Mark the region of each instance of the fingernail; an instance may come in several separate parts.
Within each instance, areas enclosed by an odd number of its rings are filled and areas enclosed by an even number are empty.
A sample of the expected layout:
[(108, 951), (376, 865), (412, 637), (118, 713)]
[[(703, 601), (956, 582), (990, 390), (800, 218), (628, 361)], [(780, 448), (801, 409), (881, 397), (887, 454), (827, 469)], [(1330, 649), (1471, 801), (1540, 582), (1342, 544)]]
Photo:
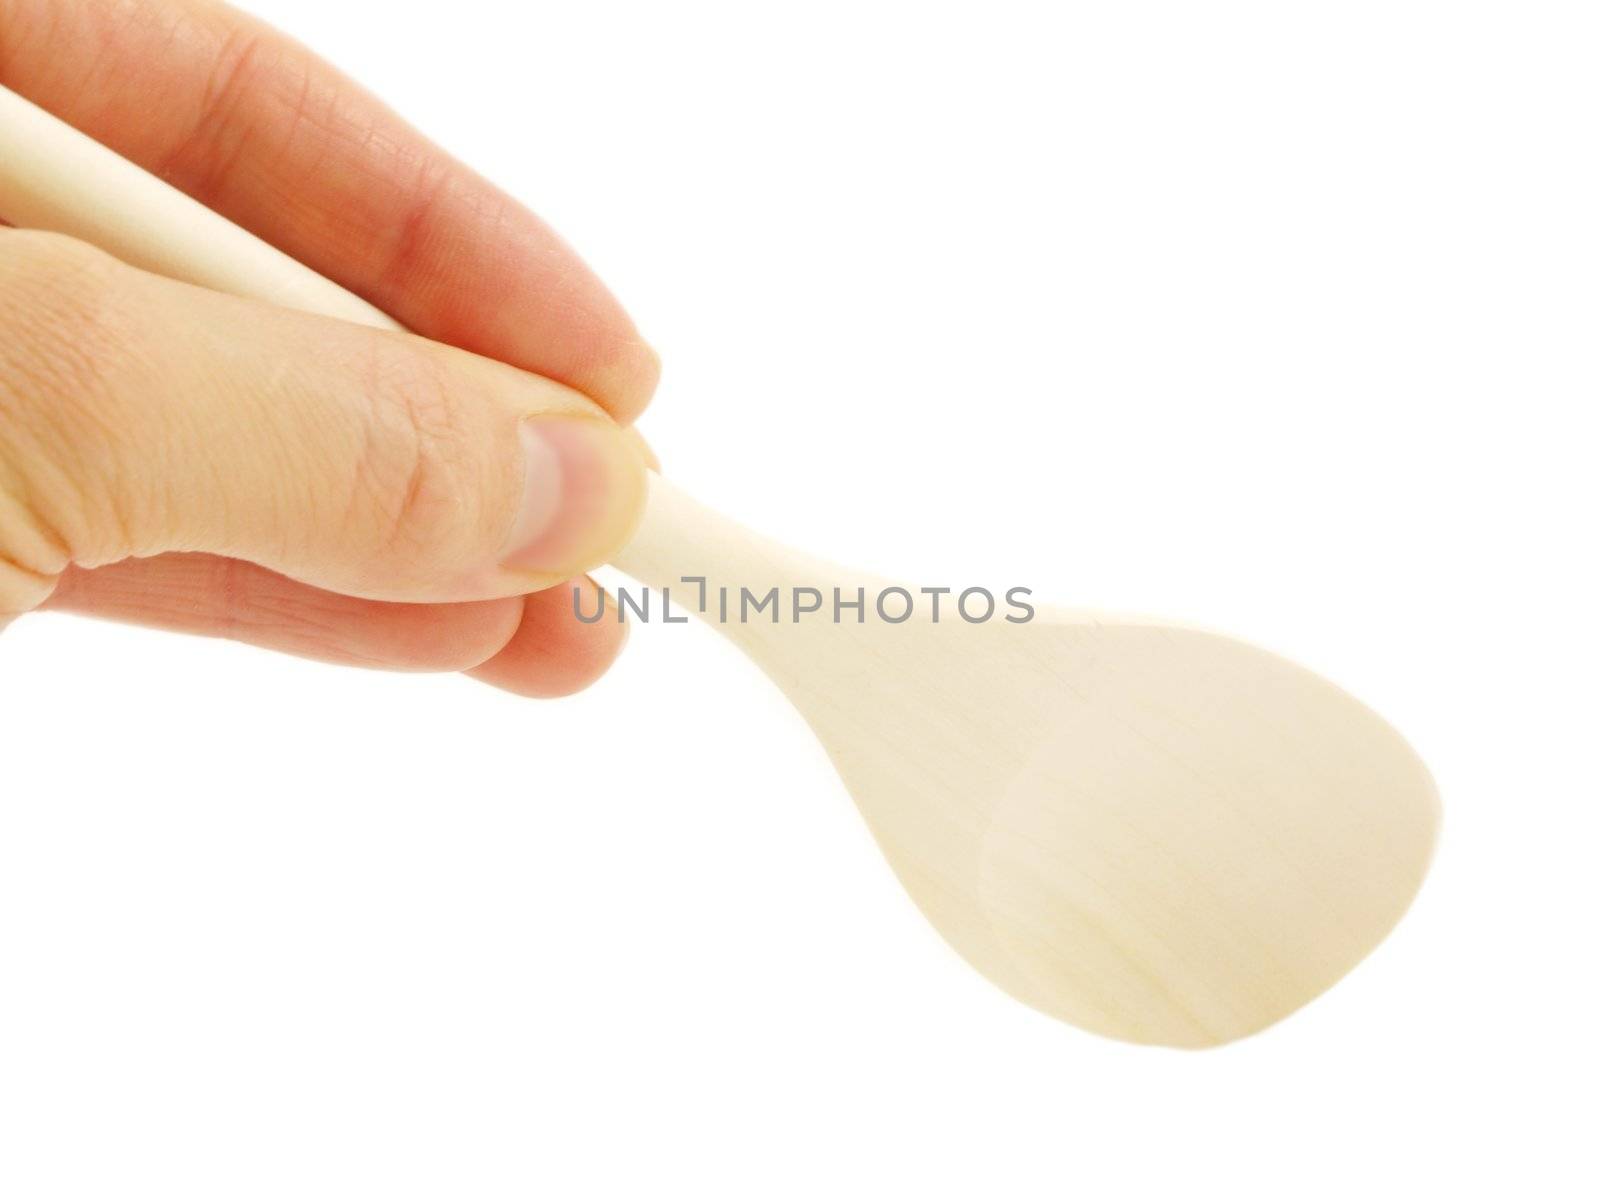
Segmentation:
[(525, 419), (518, 429), (525, 464), (521, 508), (501, 562), (509, 570), (570, 575), (601, 564), (619, 549), (631, 533), (641, 510), (644, 492), (644, 474), (640, 460), (620, 429), (604, 421), (573, 418), (546, 417)]

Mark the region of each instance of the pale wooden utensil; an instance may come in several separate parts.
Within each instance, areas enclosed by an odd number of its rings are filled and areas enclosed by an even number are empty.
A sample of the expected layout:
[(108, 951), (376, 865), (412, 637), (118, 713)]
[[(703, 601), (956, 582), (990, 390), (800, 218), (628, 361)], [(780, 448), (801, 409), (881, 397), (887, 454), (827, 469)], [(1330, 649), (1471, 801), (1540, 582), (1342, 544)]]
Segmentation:
[[(644, 524), (615, 565), (649, 585), (670, 588), (677, 607), (695, 607), (702, 591), (683, 577), (702, 577), (712, 623), (758, 663), (799, 709), (823, 743), (903, 884), (946, 939), (982, 973), (1027, 1004), (1101, 1034), (1138, 1042), (1205, 1047), (1253, 1033), (1316, 997), (1366, 955), (1403, 914), (1427, 870), (1440, 815), (1431, 778), (1404, 741), (1381, 719), (1333, 685), (1273, 655), (1221, 636), (1154, 621), (1049, 611), (1028, 623), (963, 621), (947, 596), (937, 623), (925, 603), (902, 625), (878, 617), (872, 601), (884, 585), (763, 541), (654, 477)], [(384, 328), (399, 327), (377, 310), (14, 95), (0, 89), (0, 214), (14, 224), (75, 234), (141, 267), (201, 285)], [(815, 588), (829, 599), (822, 613), (778, 623), (717, 621), (719, 588), (762, 596), (776, 586), (786, 607), (794, 588)], [(863, 620), (832, 621), (832, 589), (867, 592)]]

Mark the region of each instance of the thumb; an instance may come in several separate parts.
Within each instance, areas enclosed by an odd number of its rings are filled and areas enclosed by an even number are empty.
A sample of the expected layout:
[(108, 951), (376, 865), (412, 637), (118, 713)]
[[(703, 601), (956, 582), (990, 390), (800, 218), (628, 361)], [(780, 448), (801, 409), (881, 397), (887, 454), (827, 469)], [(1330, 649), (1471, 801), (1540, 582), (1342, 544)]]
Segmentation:
[(78, 242), (50, 234), (0, 230), (0, 461), (0, 612), (21, 610), (4, 591), (48, 590), (61, 570), (176, 550), (205, 551), (247, 560), (321, 588), (373, 599), (422, 602), (480, 599), (540, 590), (607, 560), (631, 534), (644, 500), (644, 467), (626, 435), (585, 398), (561, 385), (449, 347), (220, 295), (140, 272)]

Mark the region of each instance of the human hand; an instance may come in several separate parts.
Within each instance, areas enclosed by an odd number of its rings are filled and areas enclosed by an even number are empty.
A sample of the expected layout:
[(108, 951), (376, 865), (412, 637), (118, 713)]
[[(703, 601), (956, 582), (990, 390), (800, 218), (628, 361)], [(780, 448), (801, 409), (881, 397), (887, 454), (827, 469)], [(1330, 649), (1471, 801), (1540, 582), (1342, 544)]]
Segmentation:
[(557, 237), (527, 211), (433, 147), (349, 81), (256, 20), (205, 0), (0, 0), (0, 81), (393, 315), (425, 338), (385, 333), (220, 295), (149, 275), (63, 237), (0, 228), (0, 623), (34, 608), (56, 608), (234, 639), (336, 662), (421, 670), (460, 670), (522, 695), (557, 695), (585, 686), (611, 663), (623, 637), (617, 622), (579, 623), (564, 581), (607, 559), (627, 538), (643, 501), (643, 462), (625, 430), (653, 392), (658, 363), (614, 299)]

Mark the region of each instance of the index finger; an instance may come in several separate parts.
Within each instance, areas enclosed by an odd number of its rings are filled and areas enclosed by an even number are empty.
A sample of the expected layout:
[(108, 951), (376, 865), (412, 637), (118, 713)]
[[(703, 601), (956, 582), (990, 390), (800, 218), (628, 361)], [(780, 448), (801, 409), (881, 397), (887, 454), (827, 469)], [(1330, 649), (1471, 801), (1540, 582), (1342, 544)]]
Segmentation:
[(0, 82), (381, 308), (418, 333), (541, 374), (587, 393), (620, 421), (632, 421), (648, 402), (659, 372), (658, 360), (615, 298), (558, 235), (527, 209), (423, 138), (392, 111), (306, 49), (254, 18), (209, 0), (0, 0)]

